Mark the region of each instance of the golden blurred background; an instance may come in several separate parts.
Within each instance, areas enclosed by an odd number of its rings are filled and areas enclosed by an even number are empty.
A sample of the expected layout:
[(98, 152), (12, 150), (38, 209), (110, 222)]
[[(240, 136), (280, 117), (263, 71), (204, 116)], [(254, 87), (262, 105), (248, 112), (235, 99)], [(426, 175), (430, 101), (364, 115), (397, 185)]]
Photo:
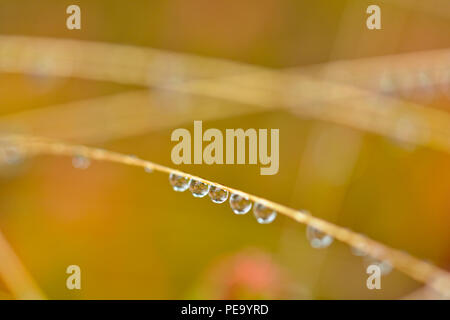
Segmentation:
[[(36, 135), (120, 152), (172, 167), (170, 135), (175, 128), (193, 129), (193, 120), (203, 120), (203, 128), (280, 128), (280, 167), (278, 175), (260, 176), (258, 165), (183, 165), (176, 168), (295, 208), (306, 209), (314, 215), (450, 270), (450, 3), (446, 0), (406, 0), (376, 1), (381, 9), (382, 30), (366, 29), (366, 7), (374, 1), (299, 1), (295, 0), (223, 1), (52, 1), (0, 0), (0, 132)], [(440, 297), (423, 289), (422, 284), (395, 270), (382, 277), (382, 290), (367, 290), (366, 259), (353, 254), (348, 246), (336, 241), (323, 250), (310, 247), (304, 226), (280, 215), (271, 225), (258, 225), (250, 212), (243, 217), (233, 214), (227, 203), (220, 205), (172, 190), (165, 174), (104, 162), (92, 161), (87, 169), (75, 168), (70, 157), (41, 156), (30, 158), (3, 156), (0, 166), (0, 227), (4, 240), (47, 298), (58, 299), (387, 299)], [(72, 4), (81, 6), (82, 30), (66, 29), (66, 7)], [(66, 289), (66, 267), (73, 264), (81, 266), (82, 290)], [(16, 298), (3, 278), (0, 282), (0, 299)], [(0, 261), (7, 268), (8, 260)]]

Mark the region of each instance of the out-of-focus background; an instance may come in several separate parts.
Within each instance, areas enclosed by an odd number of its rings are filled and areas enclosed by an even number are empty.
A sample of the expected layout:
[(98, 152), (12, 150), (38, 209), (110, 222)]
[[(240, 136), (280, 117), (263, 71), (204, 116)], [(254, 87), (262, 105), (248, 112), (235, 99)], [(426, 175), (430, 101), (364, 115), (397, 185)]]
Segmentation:
[[(172, 167), (170, 132), (181, 127), (193, 130), (193, 120), (203, 120), (203, 128), (280, 128), (280, 166), (278, 175), (261, 176), (257, 165), (183, 165), (176, 168), (295, 208), (307, 209), (314, 215), (363, 234), (428, 261), (444, 269), (450, 270), (450, 2), (446, 0), (334, 1), (263, 0), (253, 1), (47, 1), (0, 0), (0, 132), (44, 136), (125, 153)], [(0, 229), (8, 245), (46, 296), (52, 299), (230, 299), (253, 298), (288, 299), (393, 299), (408, 297), (426, 298), (421, 284), (394, 270), (382, 277), (382, 290), (367, 290), (366, 259), (353, 254), (348, 246), (336, 241), (326, 249), (314, 249), (309, 244), (304, 226), (282, 216), (269, 225), (258, 225), (252, 215), (234, 216), (227, 203), (219, 205), (171, 190), (166, 174), (148, 173), (133, 167), (94, 161), (85, 169), (68, 157), (43, 156), (12, 159), (3, 154), (0, 169)], [(66, 267), (73, 264), (82, 267), (82, 290), (66, 289)], [(81, 7), (82, 30), (66, 30), (66, 8), (73, 3)], [(367, 7), (371, 4), (380, 5), (382, 30), (366, 29)], [(0, 298), (14, 298), (4, 280), (0, 280)], [(84, 40), (58, 43), (50, 39)]]

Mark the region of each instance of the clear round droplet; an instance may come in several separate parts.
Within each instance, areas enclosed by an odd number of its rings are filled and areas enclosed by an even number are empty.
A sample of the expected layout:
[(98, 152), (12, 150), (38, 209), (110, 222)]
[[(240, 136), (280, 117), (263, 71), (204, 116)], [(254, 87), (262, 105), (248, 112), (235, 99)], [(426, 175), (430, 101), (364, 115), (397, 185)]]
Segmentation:
[(129, 155), (124, 159), (127, 164), (135, 164), (137, 159), (138, 161), (139, 159), (136, 155), (130, 154), (132, 155)]
[(276, 211), (275, 211), (268, 207), (260, 203), (256, 203), (253, 209), (254, 215), (257, 220), (258, 223), (263, 224), (268, 224), (272, 222), (273, 222), (277, 215)]
[(234, 213), (237, 214), (246, 214), (250, 210), (252, 206), (252, 202), (247, 198), (237, 194), (232, 194), (230, 198), (230, 206)]
[(81, 169), (87, 169), (90, 165), (90, 159), (85, 157), (81, 155), (77, 155), (72, 158), (72, 164), (74, 168)]
[(210, 187), (209, 185), (200, 181), (195, 180), (191, 180), (189, 185), (189, 189), (194, 197), (202, 198), (203, 197), (207, 195)]
[(307, 238), (313, 248), (325, 248), (329, 246), (333, 241), (333, 237), (313, 227), (308, 225), (307, 228), (306, 232)]
[(172, 173), (169, 175), (169, 179), (170, 183), (175, 191), (179, 192), (183, 192), (187, 190), (189, 186), (189, 183), (190, 179), (186, 177)]
[(0, 149), (0, 162), (9, 165), (16, 165), (22, 163), (24, 159), (25, 158), (24, 153), (19, 147), (11, 145), (6, 145), (8, 146), (1, 146)]
[(363, 257), (367, 255), (367, 254), (362, 248), (352, 247), (351, 248), (351, 253), (355, 256)]
[(145, 166), (144, 168), (145, 172), (150, 173), (154, 172), (153, 171), (153, 168), (150, 166)]
[(222, 203), (226, 201), (228, 197), (228, 191), (214, 186), (211, 186), (209, 191), (209, 195), (211, 199), (214, 203)]
[(386, 260), (382, 261), (370, 256), (367, 256), (364, 261), (365, 261), (364, 265), (365, 263), (366, 268), (370, 265), (375, 265), (379, 266), (381, 274), (384, 275), (385, 275), (389, 274), (392, 270), (393, 268), (390, 262)]

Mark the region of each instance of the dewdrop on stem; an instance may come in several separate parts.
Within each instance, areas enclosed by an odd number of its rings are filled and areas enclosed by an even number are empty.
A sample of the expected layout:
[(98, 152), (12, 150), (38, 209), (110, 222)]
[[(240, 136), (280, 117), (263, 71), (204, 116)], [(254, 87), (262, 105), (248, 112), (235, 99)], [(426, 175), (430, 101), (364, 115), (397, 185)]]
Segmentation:
[(307, 233), (307, 238), (313, 248), (325, 248), (329, 246), (333, 241), (333, 237), (321, 231), (316, 228), (309, 225), (307, 227), (306, 235)]
[(84, 156), (80, 155), (77, 155), (72, 158), (72, 164), (74, 168), (81, 169), (87, 169), (90, 165), (90, 159)]
[(169, 176), (169, 181), (175, 191), (179, 192), (183, 192), (187, 190), (189, 186), (190, 179), (181, 175), (178, 175), (174, 173), (171, 173)]
[(230, 206), (234, 213), (237, 214), (245, 214), (250, 211), (250, 210), (252, 206), (252, 202), (246, 197), (242, 196), (238, 194), (232, 194), (230, 198)]
[(15, 165), (19, 164), (23, 161), (25, 157), (25, 153), (24, 152), (19, 146), (11, 145), (0, 145), (0, 164)]
[(363, 257), (367, 256), (367, 246), (365, 243), (359, 242), (356, 245), (352, 246), (350, 246), (350, 250), (353, 256)]
[(189, 184), (189, 189), (194, 197), (201, 198), (207, 195), (210, 187), (208, 184), (192, 179)]
[(364, 261), (365, 268), (366, 268), (371, 265), (376, 265), (380, 268), (381, 274), (381, 275), (385, 275), (389, 274), (392, 270), (393, 268), (390, 262), (386, 260), (380, 260), (375, 258), (368, 255), (369, 256), (365, 256)]
[[(307, 225), (306, 232), (306, 236), (312, 247), (317, 249), (321, 248), (325, 248), (329, 246), (334, 241), (333, 237), (322, 231), (310, 225)], [(306, 215), (311, 215), (310, 211), (305, 210), (301, 210), (299, 211)]]
[(211, 186), (209, 190), (209, 196), (214, 203), (222, 203), (226, 201), (228, 197), (228, 191), (220, 188), (219, 187)]
[(253, 209), (254, 215), (258, 223), (263, 224), (268, 224), (272, 222), (273, 222), (277, 215), (276, 211), (260, 203), (256, 203)]

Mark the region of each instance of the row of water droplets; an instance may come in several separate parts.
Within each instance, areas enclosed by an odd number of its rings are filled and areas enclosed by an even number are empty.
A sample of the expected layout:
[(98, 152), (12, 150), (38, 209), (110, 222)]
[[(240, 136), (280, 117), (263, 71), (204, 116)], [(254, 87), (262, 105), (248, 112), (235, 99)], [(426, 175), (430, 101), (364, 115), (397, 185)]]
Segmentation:
[[(233, 192), (230, 197), (228, 191), (212, 185), (174, 173), (169, 174), (170, 183), (175, 191), (179, 192), (183, 192), (189, 189), (194, 197), (201, 198), (208, 195), (214, 203), (224, 203), (229, 198), (230, 207), (235, 214), (240, 215), (248, 213), (251, 209), (253, 204), (251, 200), (244, 196)], [(310, 244), (313, 248), (320, 249), (329, 247), (335, 239), (332, 236), (308, 224), (306, 232), (306, 236)], [(258, 223), (263, 224), (267, 224), (273, 222), (278, 213), (266, 205), (257, 202), (253, 207), (253, 213)], [(391, 269), (390, 264), (386, 261), (379, 261), (365, 255), (364, 251), (355, 249), (354, 255), (365, 256), (365, 264), (376, 264), (380, 266), (383, 274), (389, 273)], [(310, 215), (309, 211), (301, 210), (305, 214)]]
[[(218, 203), (222, 203), (226, 201), (229, 195), (228, 191), (219, 188), (215, 186), (211, 186), (205, 183), (179, 175), (173, 173), (169, 175), (169, 180), (174, 190), (180, 192), (186, 191), (188, 189), (190, 190), (194, 197), (203, 197), (208, 194), (213, 202)], [(313, 248), (324, 248), (329, 246), (333, 242), (333, 238), (329, 235), (309, 225), (307, 227), (307, 238)], [(229, 202), (230, 202), (230, 206), (234, 213), (240, 215), (248, 213), (252, 206), (252, 202), (247, 197), (237, 194), (231, 194)], [(263, 224), (267, 224), (273, 222), (277, 215), (277, 212), (261, 203), (256, 203), (253, 209), (254, 215), (258, 223)]]
[[(232, 210), (235, 214), (240, 215), (248, 213), (251, 209), (253, 204), (247, 197), (236, 193), (229, 195), (228, 191), (194, 179), (190, 179), (184, 176), (173, 173), (169, 174), (169, 181), (175, 191), (180, 192), (185, 192), (188, 188), (194, 197), (201, 198), (208, 195), (214, 203), (224, 203), (229, 197), (229, 203)], [(253, 208), (253, 212), (256, 219), (260, 224), (267, 224), (272, 222), (276, 218), (277, 214), (274, 210), (260, 203), (256, 203)]]
[[(223, 203), (229, 198), (230, 207), (235, 214), (240, 215), (248, 213), (251, 209), (253, 204), (251, 200), (244, 196), (233, 192), (230, 197), (228, 191), (215, 186), (210, 186), (209, 184), (177, 174), (171, 173), (169, 176), (169, 181), (175, 191), (179, 192), (183, 192), (189, 189), (194, 196), (199, 198), (204, 197), (208, 194), (211, 199), (214, 203)], [(307, 238), (313, 248), (327, 248), (333, 241), (333, 237), (309, 225), (307, 227)], [(258, 223), (263, 224), (268, 224), (274, 221), (277, 215), (276, 211), (262, 203), (256, 202), (253, 207), (253, 213)], [(310, 213), (304, 211), (305, 215)]]
[[(203, 198), (208, 194), (212, 202), (220, 204), (225, 202), (229, 198), (230, 206), (233, 212), (238, 215), (242, 215), (248, 213), (251, 209), (253, 204), (249, 198), (233, 192), (230, 197), (228, 191), (220, 188), (194, 179), (190, 179), (184, 176), (171, 173), (168, 178), (173, 189), (178, 192), (183, 192), (189, 189), (193, 196), (197, 198)], [(329, 247), (333, 243), (334, 238), (328, 234), (312, 226), (307, 225), (306, 236), (308, 241), (313, 248), (320, 249)], [(263, 224), (268, 224), (274, 221), (278, 213), (262, 203), (256, 203), (253, 207), (253, 213), (258, 223)], [(367, 255), (363, 249), (359, 248), (351, 248), (353, 255), (364, 257), (365, 265), (377, 264), (380, 267), (382, 274), (388, 274), (392, 269), (392, 265), (387, 261), (381, 261)], [(72, 163), (75, 168), (82, 169), (87, 169), (90, 165), (90, 158), (81, 155), (77, 155), (72, 158)], [(143, 169), (148, 173), (154, 172), (151, 166), (147, 166)], [(307, 210), (300, 210), (303, 214), (310, 215)], [(130, 156), (130, 158), (135, 159), (135, 156)]]

